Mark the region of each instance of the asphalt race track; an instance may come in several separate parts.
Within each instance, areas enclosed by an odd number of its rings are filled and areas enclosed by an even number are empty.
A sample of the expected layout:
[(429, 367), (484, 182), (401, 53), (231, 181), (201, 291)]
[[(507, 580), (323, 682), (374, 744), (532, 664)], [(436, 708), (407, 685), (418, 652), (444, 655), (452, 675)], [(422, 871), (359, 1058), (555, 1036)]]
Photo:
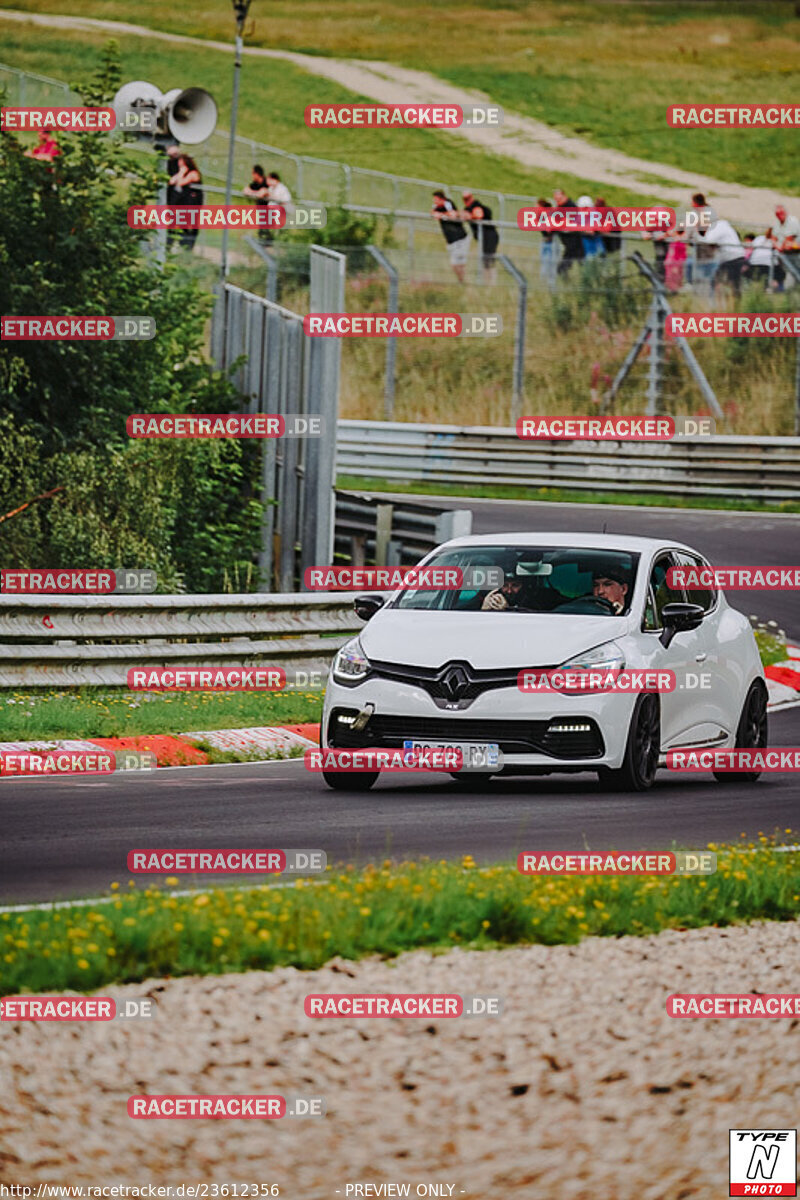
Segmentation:
[[(643, 796), (602, 794), (593, 774), (516, 777), (488, 782), (480, 792), (467, 792), (446, 777), (387, 776), (367, 794), (333, 793), (298, 760), (162, 770), (98, 781), (84, 777), (0, 781), (0, 902), (7, 904), (95, 895), (127, 877), (126, 856), (134, 848), (321, 848), (333, 863), (422, 856), (454, 858), (469, 853), (479, 861), (506, 861), (521, 850), (662, 849), (675, 844), (686, 848), (799, 826), (796, 778), (790, 774), (767, 776), (751, 787), (716, 783), (710, 775), (674, 775), (662, 770), (653, 791)], [(695, 547), (717, 564), (794, 565), (800, 556), (800, 518), (627, 508), (475, 501), (475, 533), (529, 529), (601, 531), (672, 537)], [(794, 640), (800, 636), (797, 596), (787, 592), (729, 593), (734, 606), (778, 622)], [(770, 744), (800, 746), (800, 706), (770, 716)], [(448, 499), (446, 506), (466, 507), (464, 500)]]

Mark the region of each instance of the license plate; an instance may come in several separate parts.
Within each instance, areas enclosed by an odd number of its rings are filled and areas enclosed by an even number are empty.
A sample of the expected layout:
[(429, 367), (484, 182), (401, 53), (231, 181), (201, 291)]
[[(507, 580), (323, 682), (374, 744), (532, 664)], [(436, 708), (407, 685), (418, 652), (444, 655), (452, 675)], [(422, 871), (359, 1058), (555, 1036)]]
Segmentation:
[(447, 742), (425, 739), (405, 739), (403, 743), (403, 750), (410, 751), (434, 748), (448, 750), (456, 750), (461, 752), (464, 770), (489, 769), (499, 767), (500, 763), (499, 745), (495, 743), (481, 743)]

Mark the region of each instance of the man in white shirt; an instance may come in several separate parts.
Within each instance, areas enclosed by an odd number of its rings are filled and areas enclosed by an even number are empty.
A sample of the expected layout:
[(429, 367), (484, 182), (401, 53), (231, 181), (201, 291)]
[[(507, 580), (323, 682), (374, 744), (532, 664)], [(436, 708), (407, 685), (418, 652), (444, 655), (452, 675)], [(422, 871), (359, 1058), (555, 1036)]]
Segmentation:
[(712, 289), (721, 284), (728, 283), (737, 295), (739, 294), (742, 268), (745, 262), (744, 249), (736, 231), (727, 219), (719, 218), (711, 226), (703, 236), (703, 244), (710, 246), (715, 246), (717, 267), (712, 280)]
[(772, 227), (772, 235), (773, 243), (777, 249), (783, 252), (797, 251), (800, 247), (800, 221), (797, 217), (788, 215), (786, 208), (779, 204), (775, 209), (776, 222)]
[(280, 176), (272, 170), (267, 176), (267, 185), (269, 189), (268, 198), (268, 205), (281, 207), (286, 212), (288, 220), (293, 216), (294, 210), (291, 193), (287, 186), (281, 181)]

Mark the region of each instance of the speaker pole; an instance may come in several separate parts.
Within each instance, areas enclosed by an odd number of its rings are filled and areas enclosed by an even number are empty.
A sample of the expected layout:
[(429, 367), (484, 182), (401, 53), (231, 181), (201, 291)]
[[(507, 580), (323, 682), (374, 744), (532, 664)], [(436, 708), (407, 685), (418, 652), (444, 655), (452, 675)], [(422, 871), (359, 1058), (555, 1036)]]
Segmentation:
[[(236, 129), (238, 110), (239, 87), (243, 46), (243, 30), (251, 0), (232, 0), (236, 24), (235, 52), (231, 118), (225, 201), (226, 205), (231, 205), (232, 198)], [(222, 237), (221, 268), (221, 282), (225, 283), (228, 272), (228, 228), (224, 225)]]

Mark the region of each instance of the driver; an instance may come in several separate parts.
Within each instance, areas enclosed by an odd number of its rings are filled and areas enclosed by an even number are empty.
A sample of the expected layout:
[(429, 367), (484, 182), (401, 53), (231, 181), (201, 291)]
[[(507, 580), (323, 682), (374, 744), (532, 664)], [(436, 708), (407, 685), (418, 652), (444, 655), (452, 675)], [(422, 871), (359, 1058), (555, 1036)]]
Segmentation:
[(622, 574), (614, 569), (608, 570), (597, 570), (593, 575), (592, 596), (608, 601), (613, 607), (614, 614), (618, 615), (624, 610), (629, 589), (629, 584)]
[(523, 588), (522, 580), (511, 575), (504, 582), (501, 588), (493, 590), (486, 595), (481, 606), (481, 611), (500, 611), (511, 608), (515, 608), (521, 604)]

